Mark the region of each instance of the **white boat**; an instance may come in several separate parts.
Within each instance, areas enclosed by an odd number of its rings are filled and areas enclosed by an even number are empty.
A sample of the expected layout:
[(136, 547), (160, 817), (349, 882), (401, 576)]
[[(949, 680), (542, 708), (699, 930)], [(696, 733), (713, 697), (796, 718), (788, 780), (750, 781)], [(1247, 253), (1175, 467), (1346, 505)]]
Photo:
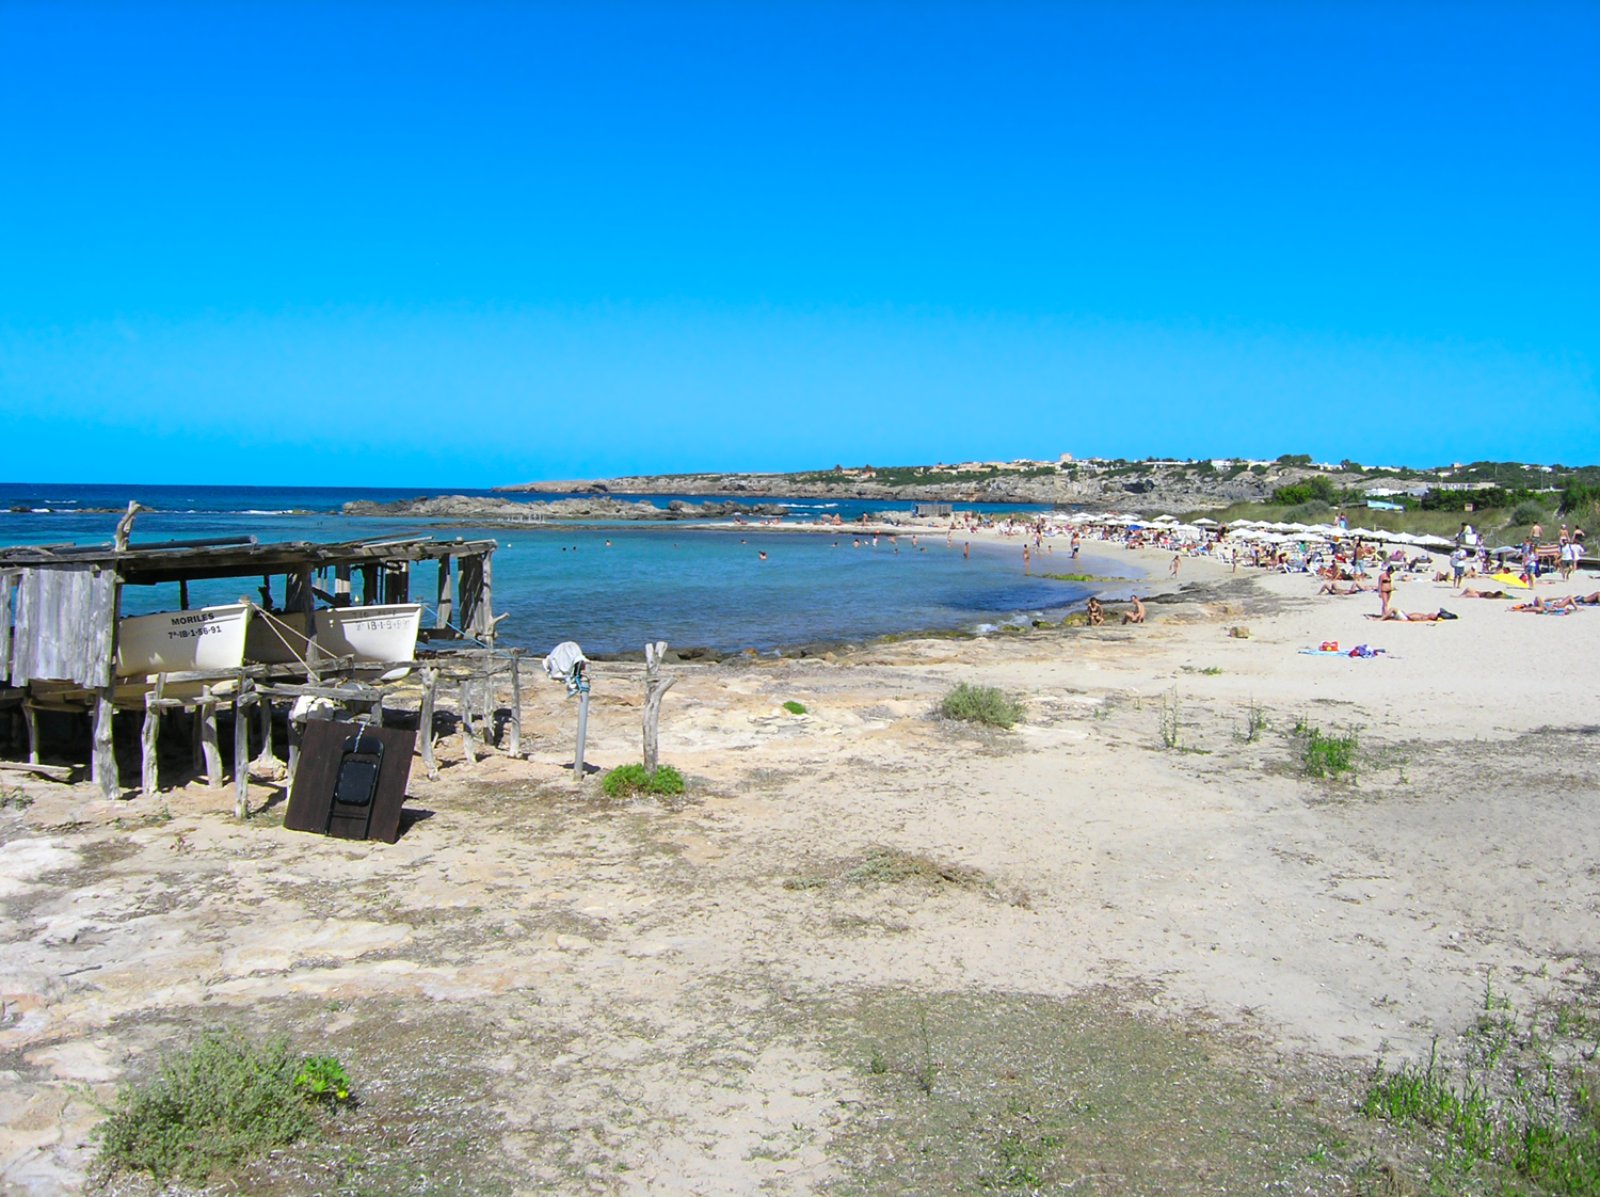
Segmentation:
[[(394, 664), (413, 660), (422, 611), (421, 604), (394, 604), (323, 609), (314, 613), (318, 649), (325, 655), (354, 657), (357, 663)], [(305, 661), (307, 650), (304, 614), (260, 613), (251, 626), (245, 652), (250, 661), (265, 664), (290, 664)], [(403, 677), (410, 670), (398, 667), (383, 674), (381, 681)]]
[(158, 673), (238, 669), (243, 663), (250, 620), (251, 604), (239, 603), (123, 618), (118, 621), (115, 673), (118, 678), (141, 678)]

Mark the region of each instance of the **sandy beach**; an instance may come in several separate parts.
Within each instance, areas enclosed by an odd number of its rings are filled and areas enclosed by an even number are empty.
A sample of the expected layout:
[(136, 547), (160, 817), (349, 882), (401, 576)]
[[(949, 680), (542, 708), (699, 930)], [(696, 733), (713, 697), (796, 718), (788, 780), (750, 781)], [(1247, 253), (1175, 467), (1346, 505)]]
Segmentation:
[[(1124, 1127), (1104, 1138), (1033, 1192), (1272, 1192), (1271, 1144), (1321, 1132), (1277, 1124), (1285, 1106), (1336, 1127), (1350, 1120), (1346, 1088), (1377, 1059), (1421, 1059), (1469, 1025), (1490, 990), (1519, 1007), (1593, 999), (1600, 928), (1600, 828), (1591, 811), (1600, 756), (1600, 697), (1580, 666), (1600, 649), (1600, 611), (1528, 616), (1419, 578), (1398, 585), (1400, 608), (1457, 612), (1450, 623), (1373, 623), (1377, 596), (1319, 597), (1307, 575), (1248, 574), (1192, 557), (1167, 581), (1168, 553), (1091, 548), (1095, 560), (1135, 564), (1152, 574), (1147, 625), (1045, 629), (972, 638), (905, 639), (815, 657), (676, 664), (661, 723), (662, 757), (689, 778), (682, 799), (609, 800), (569, 775), (575, 712), (559, 687), (535, 678), (524, 689), (528, 759), (462, 760), (459, 737), (444, 738), (440, 780), (412, 771), (410, 808), (422, 813), (395, 845), (345, 843), (285, 831), (274, 787), (253, 787), (258, 813), (244, 826), (231, 820), (232, 793), (195, 783), (108, 806), (84, 787), (6, 781), (0, 845), (0, 1188), (20, 1194), (78, 1192), (89, 1175), (96, 1102), (210, 1025), (290, 1035), (298, 1050), (339, 1054), (362, 1096), (338, 1162), (268, 1161), (243, 1192), (397, 1191), (617, 1194), (776, 1194), (956, 1191), (930, 1161), (924, 1098), (957, 1099), (956, 1078), (1004, 1086), (1057, 1055), (1117, 1061), (1133, 1037), (1174, 1076), (1225, 1074), (1260, 1143), (1196, 1171), (1197, 1144), (1149, 1105), (1137, 1154)], [(639, 759), (642, 665), (596, 665), (588, 759), (606, 768)], [(942, 695), (959, 682), (1000, 687), (1025, 702), (1026, 717), (1013, 731), (978, 730), (934, 715)], [(1296, 723), (1359, 738), (1353, 777), (1318, 780), (1297, 768)], [(981, 1082), (966, 1073), (1047, 1025), (1077, 1027)], [(1301, 1162), (1295, 1192), (1349, 1192), (1346, 1178)], [(1385, 649), (1377, 658), (1303, 653), (1326, 641)], [(1596, 589), (1587, 577), (1537, 588), (1544, 597)], [(1058, 550), (1036, 572), (1069, 568)]]

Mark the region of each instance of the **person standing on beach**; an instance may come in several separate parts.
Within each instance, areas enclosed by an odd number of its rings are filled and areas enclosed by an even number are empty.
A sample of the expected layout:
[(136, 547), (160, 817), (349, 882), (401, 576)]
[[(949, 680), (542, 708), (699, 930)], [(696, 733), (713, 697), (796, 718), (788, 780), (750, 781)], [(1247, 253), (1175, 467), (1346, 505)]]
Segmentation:
[(1178, 577), (1181, 561), (1181, 556), (1175, 554), (1170, 564), (1169, 575), (1174, 578)]
[(1022, 550), (1022, 555), (1025, 575), (1031, 573), (1031, 554), (1030, 547), (1025, 543)]
[(1385, 619), (1389, 618), (1393, 592), (1393, 584), (1392, 567), (1387, 566), (1383, 569), (1380, 579), (1378, 588), (1380, 597), (1380, 618)]
[(963, 555), (964, 560), (970, 559), (970, 542), (964, 542)]
[(1452, 554), (1450, 559), (1453, 579), (1453, 587), (1458, 588), (1462, 587), (1466, 566), (1467, 555), (1464, 547), (1458, 546)]

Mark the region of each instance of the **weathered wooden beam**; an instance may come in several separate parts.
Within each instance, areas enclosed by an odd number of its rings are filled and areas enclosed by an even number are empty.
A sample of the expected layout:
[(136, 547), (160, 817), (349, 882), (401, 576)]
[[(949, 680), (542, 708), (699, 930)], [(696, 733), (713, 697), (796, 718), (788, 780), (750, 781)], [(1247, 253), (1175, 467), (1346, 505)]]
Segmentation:
[(23, 772), (40, 775), (52, 780), (64, 782), (70, 781), (72, 772), (71, 767), (29, 762), (0, 761), (0, 771), (15, 772)]

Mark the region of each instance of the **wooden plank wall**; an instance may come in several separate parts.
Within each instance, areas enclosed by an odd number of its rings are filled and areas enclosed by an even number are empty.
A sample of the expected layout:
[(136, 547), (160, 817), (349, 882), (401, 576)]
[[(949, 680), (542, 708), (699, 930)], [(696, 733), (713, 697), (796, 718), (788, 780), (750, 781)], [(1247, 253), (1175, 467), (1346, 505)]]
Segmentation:
[(459, 626), (465, 635), (480, 639), (492, 634), (493, 626), (485, 565), (487, 559), (480, 554), (459, 557), (457, 588), (459, 596)]
[(109, 686), (112, 675), (112, 639), (107, 630), (114, 618), (117, 598), (116, 576), (112, 572), (87, 566), (23, 570), (18, 578), (10, 670), (12, 684), (19, 686), (33, 679), (68, 681), (87, 687)]
[(0, 574), (0, 682), (7, 680), (10, 675), (10, 653), (12, 618), (11, 607), (12, 577), (8, 574)]

